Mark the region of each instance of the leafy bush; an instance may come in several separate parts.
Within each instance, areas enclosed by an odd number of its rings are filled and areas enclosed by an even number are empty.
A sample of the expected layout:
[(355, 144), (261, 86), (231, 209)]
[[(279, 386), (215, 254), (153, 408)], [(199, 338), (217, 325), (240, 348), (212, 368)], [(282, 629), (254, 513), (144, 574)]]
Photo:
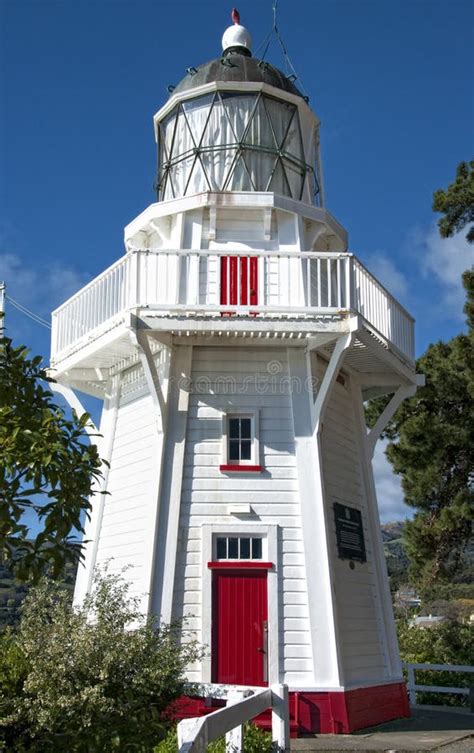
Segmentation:
[[(435, 626), (424, 629), (416, 626), (412, 626), (406, 621), (399, 620), (398, 625), (398, 636), (402, 661), (412, 663), (453, 664), (468, 665), (474, 665), (474, 629), (471, 625), (452, 620), (447, 620)], [(416, 684), (452, 687), (469, 687), (473, 677), (466, 673), (462, 673), (422, 670), (416, 670)], [(462, 706), (469, 706), (469, 699), (467, 695), (419, 692), (417, 696), (417, 702), (423, 704)]]
[[(90, 512), (94, 485), (102, 476), (102, 463), (96, 446), (87, 439), (87, 429), (91, 419), (86, 413), (79, 419), (75, 412), (69, 417), (63, 408), (54, 402), (53, 395), (48, 386), (52, 381), (41, 364), (41, 357), (29, 358), (27, 347), (14, 347), (10, 338), (0, 337), (0, 558), (9, 561), (11, 568), (21, 580), (36, 579), (51, 570), (56, 578), (67, 562), (77, 563), (82, 547), (77, 537), (70, 535), (73, 530), (83, 533), (84, 512)], [(29, 522), (36, 517), (41, 529), (34, 536)]]
[[(270, 734), (261, 730), (252, 723), (249, 723), (244, 726), (244, 745), (245, 753), (269, 753), (273, 750), (271, 738)], [(177, 735), (176, 730), (171, 730), (163, 741), (159, 745), (154, 748), (154, 753), (177, 753), (178, 749)], [(225, 738), (221, 738), (209, 744), (207, 749), (209, 753), (225, 753)]]
[(24, 602), (23, 613), (17, 633), (4, 632), (0, 647), (0, 748), (15, 753), (99, 753), (130, 751), (150, 751), (166, 734), (168, 726), (166, 710), (170, 703), (184, 693), (184, 669), (201, 654), (195, 642), (180, 646), (178, 626), (156, 626), (151, 619), (141, 618), (137, 599), (132, 598), (123, 579), (104, 573), (96, 578), (94, 590), (80, 609), (72, 609), (67, 592), (53, 583), (44, 581), (29, 593)]

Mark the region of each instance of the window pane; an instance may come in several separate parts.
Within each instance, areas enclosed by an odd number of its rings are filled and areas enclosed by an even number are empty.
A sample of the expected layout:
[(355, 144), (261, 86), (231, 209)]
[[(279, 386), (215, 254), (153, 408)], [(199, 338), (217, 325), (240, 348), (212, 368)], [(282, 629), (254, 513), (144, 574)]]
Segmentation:
[(250, 439), (251, 437), (251, 419), (249, 418), (242, 418), (241, 421), (241, 435), (242, 439)]
[(241, 442), (241, 459), (244, 460), (250, 460), (251, 458), (251, 442), (246, 440)]
[(229, 461), (235, 460), (239, 460), (239, 440), (231, 440), (229, 443), (229, 453), (228, 457)]
[(238, 559), (238, 539), (236, 538), (229, 538), (228, 541), (228, 558), (231, 559)]
[(216, 543), (216, 559), (226, 559), (227, 555), (227, 538), (217, 538)]
[(229, 437), (232, 438), (238, 438), (239, 436), (239, 419), (235, 418), (231, 418), (230, 420), (229, 418)]
[(261, 559), (262, 557), (262, 539), (260, 538), (253, 538), (252, 541), (252, 559)]
[(241, 538), (240, 541), (240, 559), (250, 559), (250, 538)]

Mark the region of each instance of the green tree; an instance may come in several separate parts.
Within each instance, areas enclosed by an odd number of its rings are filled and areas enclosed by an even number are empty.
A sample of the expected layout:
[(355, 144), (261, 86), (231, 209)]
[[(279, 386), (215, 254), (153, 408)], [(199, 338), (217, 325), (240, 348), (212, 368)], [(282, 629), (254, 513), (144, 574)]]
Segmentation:
[[(3, 336), (0, 340), (0, 558), (10, 559), (17, 576), (21, 578), (37, 577), (47, 569), (57, 575), (66, 562), (78, 556), (79, 546), (70, 546), (77, 541), (70, 535), (73, 528), (82, 533), (82, 514), (90, 510), (90, 499), (94, 482), (101, 477), (101, 463), (96, 446), (88, 442), (85, 427), (90, 420), (87, 413), (79, 419), (74, 412), (70, 419), (61, 407), (54, 403), (51, 391), (47, 389), (50, 379), (41, 365), (41, 357), (29, 358), (25, 346), (14, 347), (10, 339)], [(28, 524), (37, 515), (42, 529), (33, 538)]]
[[(402, 404), (382, 435), (389, 440), (386, 453), (396, 473), (401, 475), (406, 503), (416, 509), (415, 517), (405, 525), (403, 535), (406, 551), (411, 561), (410, 571), (412, 579), (423, 592), (431, 591), (435, 582), (450, 579), (463, 563), (463, 554), (472, 536), (472, 518), (474, 463), (474, 267), (464, 273), (462, 279), (466, 294), (465, 311), (469, 334), (461, 334), (446, 343), (441, 342), (431, 345), (416, 364), (417, 370), (425, 375), (426, 385), (418, 390), (416, 395)], [(433, 209), (446, 215), (438, 222), (441, 237), (449, 237), (474, 221), (474, 161), (458, 165), (456, 181), (445, 190), (435, 191), (433, 198)], [(370, 401), (366, 409), (367, 423), (372, 427), (391, 396), (384, 396)], [(467, 240), (474, 242), (474, 226), (468, 230)]]
[[(467, 163), (462, 161), (457, 168), (455, 181), (449, 185), (446, 190), (440, 189), (433, 194), (433, 210), (444, 215), (437, 223), (442, 237), (447, 238), (460, 231), (467, 225), (474, 222), (474, 160)], [(469, 228), (466, 238), (470, 242), (474, 242), (474, 225)]]
[[(449, 580), (462, 563), (463, 554), (472, 534), (472, 508), (474, 497), (472, 482), (474, 471), (474, 360), (471, 334), (461, 334), (446, 343), (441, 342), (431, 345), (417, 361), (417, 371), (425, 374), (426, 384), (418, 390), (415, 396), (402, 404), (382, 435), (390, 441), (385, 452), (395, 472), (400, 475), (406, 503), (416, 510), (414, 518), (406, 523), (403, 534), (406, 551), (410, 560), (410, 576), (421, 590), (429, 589), (436, 580)], [(390, 397), (373, 399), (366, 408), (368, 424), (373, 425)]]
[(197, 644), (191, 641), (180, 644), (180, 626), (157, 626), (151, 618), (146, 619), (141, 616), (138, 599), (131, 597), (124, 580), (105, 572), (97, 577), (91, 594), (80, 608), (73, 610), (67, 593), (55, 583), (44, 580), (26, 596), (18, 632), (5, 634), (0, 652), (0, 746), (13, 753), (63, 753), (103, 753), (129, 751), (151, 751), (167, 732), (166, 711), (172, 702), (185, 692), (184, 668), (202, 654)]
[[(451, 664), (468, 665), (474, 664), (474, 631), (470, 625), (453, 619), (448, 619), (435, 626), (423, 629), (413, 625), (411, 621), (401, 620), (397, 621), (398, 639), (402, 661), (409, 663)], [(416, 679), (419, 684), (436, 686), (459, 687), (470, 687), (471, 677), (465, 673), (444, 672), (424, 670), (416, 672)], [(468, 696), (430, 693), (417, 693), (417, 701), (421, 703), (459, 706), (462, 705), (469, 706)]]

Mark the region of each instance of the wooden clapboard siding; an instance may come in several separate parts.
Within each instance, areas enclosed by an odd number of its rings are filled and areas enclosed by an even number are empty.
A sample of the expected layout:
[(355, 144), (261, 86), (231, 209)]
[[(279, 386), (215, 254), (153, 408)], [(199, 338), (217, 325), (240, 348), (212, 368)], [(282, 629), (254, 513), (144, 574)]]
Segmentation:
[[(336, 381), (327, 409), (322, 436), (322, 448), (331, 562), (334, 582), (336, 615), (338, 626), (343, 677), (346, 684), (384, 678), (386, 670), (384, 651), (382, 640), (383, 628), (378, 602), (380, 598), (367, 512), (367, 502), (363, 484), (353, 402), (347, 378), (345, 386)], [(354, 570), (350, 569), (349, 562), (338, 558), (333, 505), (336, 502), (361, 510), (367, 558), (367, 563), (356, 563)], [(320, 378), (324, 367), (320, 363)]]
[(141, 368), (137, 367), (123, 374), (121, 392), (111, 458), (102, 522), (99, 538), (96, 562), (99, 567), (108, 563), (109, 571), (118, 573), (127, 566), (126, 577), (133, 595), (142, 598), (145, 612), (150, 574), (146, 565), (147, 525), (150, 513), (150, 506), (157, 504), (156, 475), (157, 449), (157, 428), (155, 411)]
[[(288, 370), (285, 350), (243, 348), (195, 347), (193, 356), (192, 385), (189, 405), (181, 500), (180, 534), (175, 577), (174, 616), (181, 617), (186, 614), (201, 615), (202, 562), (201, 531), (204, 524), (241, 525), (245, 522), (228, 514), (227, 505), (251, 502), (255, 522), (274, 524), (281, 526), (280, 560), (277, 564), (279, 578), (281, 665), (289, 682), (307, 684), (312, 682), (312, 664), (298, 487), (291, 408), (288, 390)], [(263, 467), (262, 473), (252, 475), (223, 473), (218, 469), (222, 459), (222, 414), (233, 409), (246, 409), (259, 412), (260, 461)], [(187, 628), (206, 643), (210, 638), (199, 633), (198, 622), (192, 621)], [(200, 680), (198, 667), (189, 673), (190, 679)], [(290, 629), (283, 631), (285, 620)]]

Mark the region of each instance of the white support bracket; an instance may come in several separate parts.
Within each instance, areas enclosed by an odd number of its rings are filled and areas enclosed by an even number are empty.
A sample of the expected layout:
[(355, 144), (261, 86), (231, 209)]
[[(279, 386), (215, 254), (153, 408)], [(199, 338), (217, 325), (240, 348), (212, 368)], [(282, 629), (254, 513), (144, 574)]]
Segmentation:
[(352, 331), (339, 337), (336, 342), (327, 367), (320, 387), (317, 393), (312, 412), (313, 437), (320, 432), (324, 415), (332, 390), (334, 384), (347, 351), (351, 346), (356, 334)]
[[(58, 382), (50, 382), (49, 386), (52, 391), (63, 396), (69, 405), (76, 413), (79, 418), (86, 413), (88, 413), (75, 393), (71, 388)], [(93, 422), (91, 418), (89, 418), (89, 422), (84, 428), (92, 443), (97, 443), (94, 438), (99, 434), (98, 430)]]
[(415, 395), (418, 385), (424, 384), (424, 377), (421, 375), (416, 375), (423, 378), (421, 380), (417, 379), (417, 383), (413, 384), (399, 386), (398, 388), (372, 428), (367, 435), (367, 447), (370, 458), (373, 458), (376, 444), (378, 439), (398, 408), (404, 400)]
[(149, 340), (149, 336), (146, 330), (141, 329), (131, 323), (129, 326), (130, 336), (133, 343), (136, 346), (145, 377), (152, 399), (154, 405), (159, 432), (163, 432), (166, 418), (166, 401), (164, 397), (163, 390), (158, 371), (150, 346)]

